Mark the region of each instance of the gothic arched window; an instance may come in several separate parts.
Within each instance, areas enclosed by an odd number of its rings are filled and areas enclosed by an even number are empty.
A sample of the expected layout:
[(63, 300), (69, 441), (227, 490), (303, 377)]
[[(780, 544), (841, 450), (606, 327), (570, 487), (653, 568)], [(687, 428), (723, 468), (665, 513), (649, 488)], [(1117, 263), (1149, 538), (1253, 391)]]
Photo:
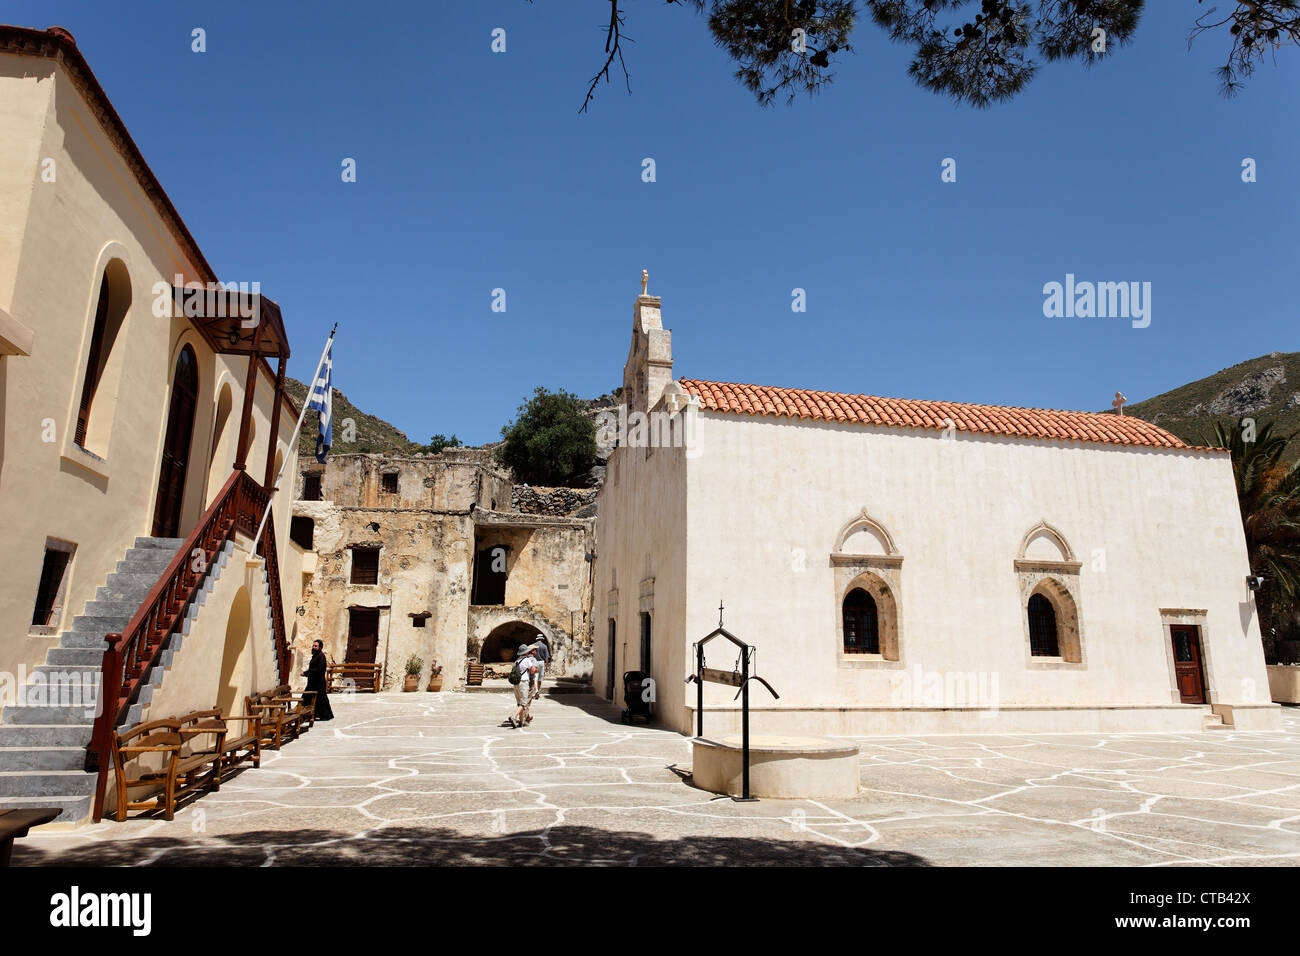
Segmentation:
[(1030, 634), (1031, 655), (1036, 656), (1060, 657), (1056, 615), (1055, 610), (1050, 600), (1040, 593), (1036, 593), (1030, 596), (1027, 609)]
[(853, 588), (845, 598), (843, 604), (843, 618), (844, 650), (845, 654), (880, 654), (878, 617), (876, 601), (863, 588)]

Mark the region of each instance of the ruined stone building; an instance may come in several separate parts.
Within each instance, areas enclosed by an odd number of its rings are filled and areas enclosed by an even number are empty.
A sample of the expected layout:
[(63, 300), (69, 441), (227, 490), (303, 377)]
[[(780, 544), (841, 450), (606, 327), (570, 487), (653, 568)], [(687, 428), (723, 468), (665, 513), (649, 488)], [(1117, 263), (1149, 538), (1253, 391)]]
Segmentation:
[(423, 659), (422, 686), (435, 659), (442, 667), (447, 690), (464, 687), (467, 662), (480, 662), (504, 673), (519, 644), (543, 637), (552, 649), (551, 676), (580, 676), (590, 674), (590, 616), (593, 519), (580, 516), (594, 493), (516, 487), (484, 449), (451, 449), (429, 456), (362, 454), (332, 456), (325, 466), (308, 457), (300, 459), (301, 476), (289, 537), (303, 553), (304, 598), (298, 611), (296, 649), (304, 653), (319, 636), (331, 661), (381, 664), (385, 689), (399, 689), (409, 656)]

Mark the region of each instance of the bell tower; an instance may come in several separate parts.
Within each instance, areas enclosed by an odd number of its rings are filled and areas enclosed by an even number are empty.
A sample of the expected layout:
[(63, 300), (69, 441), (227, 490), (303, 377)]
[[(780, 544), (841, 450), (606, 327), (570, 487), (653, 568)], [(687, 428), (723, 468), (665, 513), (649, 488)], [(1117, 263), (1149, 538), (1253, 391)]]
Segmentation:
[(647, 294), (648, 272), (642, 271), (642, 291), (635, 301), (632, 339), (623, 377), (623, 399), (629, 415), (634, 412), (647, 412), (655, 407), (672, 377), (671, 332), (662, 327), (660, 298)]

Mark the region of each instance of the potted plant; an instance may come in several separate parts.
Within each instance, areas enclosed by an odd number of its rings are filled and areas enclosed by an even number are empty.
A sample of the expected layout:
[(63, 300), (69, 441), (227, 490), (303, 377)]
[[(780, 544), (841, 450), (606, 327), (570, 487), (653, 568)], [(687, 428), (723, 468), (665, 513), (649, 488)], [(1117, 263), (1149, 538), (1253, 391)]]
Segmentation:
[(431, 662), (431, 670), (429, 680), (426, 689), (429, 692), (438, 692), (442, 690), (443, 685), (442, 668), (435, 658)]
[(424, 664), (423, 660), (417, 656), (413, 655), (408, 658), (405, 667), (405, 674), (404, 691), (411, 692), (418, 690), (418, 680)]

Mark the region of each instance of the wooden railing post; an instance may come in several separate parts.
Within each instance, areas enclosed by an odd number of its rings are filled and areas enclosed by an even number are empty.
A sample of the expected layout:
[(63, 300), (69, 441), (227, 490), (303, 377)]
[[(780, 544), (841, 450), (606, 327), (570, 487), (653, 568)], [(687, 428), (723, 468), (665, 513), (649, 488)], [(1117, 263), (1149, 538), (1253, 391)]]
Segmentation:
[(99, 689), (91, 743), (87, 751), (85, 771), (98, 773), (93, 805), (93, 821), (98, 822), (102, 817), (108, 770), (111, 763), (111, 742), (119, 707), (118, 694), (123, 682), (121, 647), (122, 634), (108, 634), (105, 639), (108, 643), (102, 663)]
[(278, 444), (279, 426), (283, 402), (286, 356), (282, 353), (279, 357), (277, 369), (275, 390), (273, 398), (273, 407), (269, 433), (270, 437), (268, 444), (265, 471), (264, 485), (268, 490), (273, 492), (272, 484), (276, 477), (274, 466), (275, 456)]
[[(250, 353), (241, 414), (240, 426), (234, 470), (245, 471), (249, 448), (251, 418), (253, 409), (258, 369), (257, 365), (260, 358), (259, 346), (264, 326), (259, 322), (254, 334)], [(272, 442), (277, 438), (273, 434)]]

